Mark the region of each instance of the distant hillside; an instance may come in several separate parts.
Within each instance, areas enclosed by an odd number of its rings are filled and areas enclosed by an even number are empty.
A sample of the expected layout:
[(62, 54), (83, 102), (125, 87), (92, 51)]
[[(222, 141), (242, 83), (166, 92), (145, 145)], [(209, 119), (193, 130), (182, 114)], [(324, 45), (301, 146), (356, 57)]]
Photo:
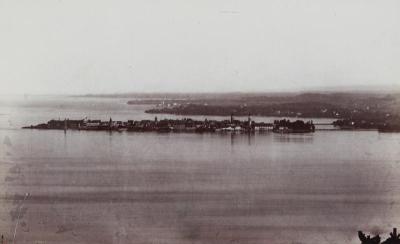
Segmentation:
[(356, 119), (386, 121), (399, 120), (400, 114), (400, 92), (382, 92), (382, 90), (376, 91), (334, 92), (319, 91), (298, 93), (300, 92), (270, 93), (261, 92), (257, 93), (243, 93), (239, 92), (225, 93), (138, 93), (83, 95), (87, 97), (118, 98), (128, 99), (127, 103), (132, 105), (139, 104), (153, 105), (154, 107), (146, 111), (148, 113), (158, 113), (184, 115), (218, 115), (227, 116), (231, 114), (240, 115), (246, 115), (250, 114), (264, 116), (295, 117), (336, 118), (351, 118)]
[(138, 99), (129, 101), (130, 104), (145, 103), (150, 104), (154, 104), (155, 108), (145, 111), (149, 113), (161, 113), (185, 115), (221, 115), (226, 116), (232, 113), (236, 115), (246, 115), (248, 114), (266, 116), (301, 117), (351, 118), (385, 120), (389, 118), (394, 118), (399, 116), (400, 100), (400, 94), (346, 93), (295, 93), (287, 94), (225, 94), (218, 96), (177, 98), (172, 96), (168, 99)]

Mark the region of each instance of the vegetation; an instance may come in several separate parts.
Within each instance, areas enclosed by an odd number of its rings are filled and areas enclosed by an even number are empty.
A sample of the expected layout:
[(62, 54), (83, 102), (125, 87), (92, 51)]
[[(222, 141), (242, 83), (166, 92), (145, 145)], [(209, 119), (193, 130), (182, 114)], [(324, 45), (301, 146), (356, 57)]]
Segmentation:
[[(400, 94), (346, 93), (303, 93), (301, 94), (291, 93), (285, 94), (235, 94), (231, 96), (226, 95), (219, 97), (199, 97), (177, 100), (170, 96), (168, 100), (159, 99), (157, 103), (157, 100), (152, 99), (150, 104), (157, 104), (154, 108), (147, 110), (146, 113), (160, 113), (184, 115), (216, 115), (227, 116), (233, 113), (238, 116), (242, 116), (250, 114), (255, 115), (264, 116), (316, 118), (331, 118), (372, 121), (379, 122), (392, 121), (400, 116)], [(131, 105), (136, 102), (130, 101)], [(144, 103), (144, 99), (139, 102)]]
[[(381, 242), (381, 237), (378, 235), (372, 237), (368, 235), (367, 237), (362, 231), (359, 231), (358, 234), (361, 244), (380, 244)], [(390, 237), (383, 242), (381, 243), (384, 244), (400, 244), (400, 234), (397, 234), (397, 229), (395, 228), (394, 227), (393, 232), (390, 233)]]

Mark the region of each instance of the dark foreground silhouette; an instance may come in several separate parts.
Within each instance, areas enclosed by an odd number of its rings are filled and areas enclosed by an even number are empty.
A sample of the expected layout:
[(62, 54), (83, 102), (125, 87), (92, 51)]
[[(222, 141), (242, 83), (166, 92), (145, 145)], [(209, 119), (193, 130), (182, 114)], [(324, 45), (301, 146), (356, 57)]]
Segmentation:
[(390, 233), (390, 237), (383, 242), (381, 243), (381, 237), (378, 235), (372, 237), (369, 235), (367, 236), (361, 231), (358, 232), (358, 235), (361, 242), (361, 244), (396, 244), (400, 244), (400, 234), (397, 234), (397, 228), (394, 228), (392, 233)]
[[(362, 231), (358, 231), (358, 235), (361, 242), (361, 244), (396, 244), (400, 244), (400, 234), (397, 234), (397, 228), (395, 228), (394, 227), (393, 232), (390, 233), (390, 237), (383, 242), (381, 243), (381, 238), (379, 235), (379, 234), (373, 237), (372, 237), (369, 235), (365, 235)], [(6, 240), (4, 236), (2, 234), (1, 237), (0, 244), (6, 244)]]

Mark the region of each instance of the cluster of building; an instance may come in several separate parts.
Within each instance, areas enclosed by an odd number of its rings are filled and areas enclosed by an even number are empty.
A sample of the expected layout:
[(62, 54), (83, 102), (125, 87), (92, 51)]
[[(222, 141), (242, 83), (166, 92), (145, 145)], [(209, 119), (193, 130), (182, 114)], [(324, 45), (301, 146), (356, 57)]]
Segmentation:
[(230, 120), (221, 120), (223, 121), (205, 119), (204, 121), (195, 120), (188, 118), (181, 119), (177, 120), (170, 120), (166, 119), (158, 121), (157, 117), (153, 120), (132, 121), (128, 121), (127, 128), (128, 131), (140, 131), (177, 132), (207, 132), (230, 131), (244, 132), (259, 131), (271, 131), (273, 128), (273, 124), (269, 123), (259, 122), (252, 121), (250, 117), (245, 121), (235, 120), (232, 115)]
[(143, 120), (137, 121), (133, 120), (123, 121), (115, 121), (111, 119), (108, 121), (81, 119), (83, 120), (72, 120), (68, 119), (60, 120), (51, 120), (46, 123), (33, 126), (34, 125), (23, 128), (38, 129), (81, 130), (124, 131), (122, 130), (140, 132), (194, 132), (198, 133), (223, 131), (228, 132), (241, 132), (270, 131), (286, 133), (299, 132), (313, 132), (315, 128), (312, 122), (304, 122), (299, 120), (294, 122), (287, 120), (274, 121), (274, 123), (256, 122), (250, 119), (250, 115), (246, 121), (236, 120), (231, 116), (230, 120), (210, 120), (206, 119), (202, 121), (188, 118), (180, 119), (168, 119), (158, 120), (156, 116), (154, 120)]
[(302, 133), (315, 132), (315, 126), (312, 120), (310, 121), (305, 122), (301, 120), (297, 120), (293, 122), (289, 120), (284, 119), (282, 120), (275, 120), (273, 125), (273, 130), (274, 132), (285, 133)]

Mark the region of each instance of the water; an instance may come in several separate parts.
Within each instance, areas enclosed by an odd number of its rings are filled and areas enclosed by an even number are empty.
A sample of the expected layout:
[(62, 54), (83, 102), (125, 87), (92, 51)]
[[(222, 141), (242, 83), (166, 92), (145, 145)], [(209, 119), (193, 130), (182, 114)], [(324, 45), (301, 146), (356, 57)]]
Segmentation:
[[(357, 243), (357, 229), (388, 235), (392, 227), (400, 225), (400, 176), (400, 134), (380, 134), (374, 131), (319, 131), (313, 134), (301, 135), (257, 134), (253, 136), (224, 134), (174, 134), (73, 131), (56, 131), (20, 130), (21, 126), (37, 123), (60, 117), (79, 118), (86, 117), (108, 119), (142, 119), (155, 117), (142, 112), (148, 107), (125, 105), (126, 100), (83, 98), (53, 97), (26, 98), (4, 97), (0, 99), (0, 219), (0, 231), (11, 241), (18, 221), (15, 243), (218, 243), (319, 243)], [(158, 114), (159, 118), (175, 116)], [(272, 118), (256, 118), (267, 121)]]

